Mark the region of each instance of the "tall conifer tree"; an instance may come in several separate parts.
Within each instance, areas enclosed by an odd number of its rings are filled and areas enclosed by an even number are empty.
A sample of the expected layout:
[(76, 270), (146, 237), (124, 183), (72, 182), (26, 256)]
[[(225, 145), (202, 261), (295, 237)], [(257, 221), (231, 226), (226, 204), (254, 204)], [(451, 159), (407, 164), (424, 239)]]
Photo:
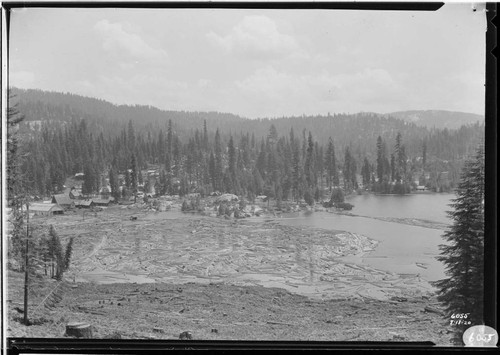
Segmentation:
[[(474, 325), (483, 324), (484, 265), (484, 149), (481, 145), (478, 150), (475, 159), (468, 160), (463, 168), (461, 181), (456, 192), (456, 197), (451, 205), (454, 209), (448, 213), (453, 221), (453, 225), (443, 236), (447, 243), (440, 246), (441, 254), (438, 259), (446, 265), (446, 274), (448, 278), (438, 281), (434, 284), (439, 288), (438, 300), (445, 305), (450, 317), (454, 313), (470, 313), (468, 319)], [(458, 325), (456, 329), (456, 340), (460, 341), (462, 333), (470, 325), (464, 326)]]

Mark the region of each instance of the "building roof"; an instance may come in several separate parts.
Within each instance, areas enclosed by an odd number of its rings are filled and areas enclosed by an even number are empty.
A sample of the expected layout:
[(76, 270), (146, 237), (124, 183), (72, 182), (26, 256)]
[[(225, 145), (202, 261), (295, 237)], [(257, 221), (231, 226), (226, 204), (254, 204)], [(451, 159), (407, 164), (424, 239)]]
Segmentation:
[(74, 196), (74, 197), (78, 197), (82, 196), (81, 192), (80, 191), (76, 189), (72, 189), (70, 192), (70, 194)]
[(89, 200), (91, 199), (87, 200), (79, 200), (75, 201), (75, 206), (90, 206), (93, 202), (93, 200)]
[(108, 204), (110, 201), (110, 199), (101, 199), (97, 198), (92, 201), (96, 204)]
[(57, 194), (59, 195), (53, 195), (53, 197), (52, 202), (61, 205), (71, 205), (74, 201), (68, 196), (70, 195), (61, 194)]
[(63, 211), (63, 209), (57, 204), (53, 203), (47, 204), (49, 203), (31, 203), (29, 207), (30, 211), (48, 212)]

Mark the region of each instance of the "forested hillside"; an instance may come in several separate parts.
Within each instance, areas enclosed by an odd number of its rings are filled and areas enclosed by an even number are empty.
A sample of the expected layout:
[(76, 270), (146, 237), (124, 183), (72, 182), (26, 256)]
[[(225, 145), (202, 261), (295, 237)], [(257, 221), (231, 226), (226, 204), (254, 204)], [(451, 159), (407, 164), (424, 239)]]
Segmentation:
[(456, 129), (463, 125), (472, 124), (479, 122), (484, 122), (484, 116), (470, 113), (446, 111), (440, 110), (432, 110), (418, 111), (413, 110), (409, 111), (394, 112), (387, 115), (404, 120), (422, 126), (430, 128), (437, 128), (441, 129), (445, 128), (452, 129)]
[[(394, 118), (370, 114), (287, 117), (272, 119), (250, 120), (230, 114), (217, 113), (165, 111), (145, 106), (118, 106), (101, 100), (66, 94), (14, 89), (12, 103), (25, 118), (18, 127), (24, 155), (22, 166), (24, 185), (33, 194), (44, 196), (61, 191), (66, 177), (84, 172), (84, 193), (94, 193), (102, 186), (109, 184), (114, 194), (119, 198), (118, 187), (126, 186), (119, 191), (133, 194), (139, 187), (151, 190), (150, 184), (155, 184), (156, 193), (184, 194), (195, 191), (205, 193), (214, 191), (229, 192), (250, 197), (263, 194), (281, 199), (321, 199), (329, 196), (326, 191), (337, 185), (349, 192), (361, 187), (375, 191), (401, 193), (410, 191), (415, 182), (440, 190), (452, 189), (458, 179), (463, 159), (472, 152), (484, 135), (484, 125), (478, 124), (461, 127), (455, 130), (426, 128)], [(159, 178), (150, 180), (144, 171), (152, 166), (159, 171)]]

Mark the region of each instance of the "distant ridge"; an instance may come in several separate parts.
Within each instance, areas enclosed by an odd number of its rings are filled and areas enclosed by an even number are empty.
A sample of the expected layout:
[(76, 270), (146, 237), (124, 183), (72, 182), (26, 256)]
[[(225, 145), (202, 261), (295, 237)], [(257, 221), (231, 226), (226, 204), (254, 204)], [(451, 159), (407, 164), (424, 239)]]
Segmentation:
[(435, 128), (442, 129), (446, 128), (451, 129), (456, 129), (463, 125), (473, 124), (477, 122), (484, 123), (484, 116), (472, 113), (458, 112), (442, 110), (411, 110), (407, 111), (400, 111), (382, 115), (385, 116), (390, 116), (401, 119), (405, 121), (413, 123), (420, 126), (424, 126), (430, 128)]
[[(189, 117), (198, 120), (208, 118), (222, 125), (232, 122), (242, 122), (250, 119), (235, 114), (219, 112), (181, 111), (166, 110), (146, 105), (117, 105), (102, 99), (84, 96), (76, 94), (47, 91), (36, 89), (25, 89), (11, 88), (12, 92), (24, 101), (35, 102), (39, 101), (47, 104), (68, 106), (92, 116), (126, 121), (133, 119), (138, 115), (136, 111), (140, 111), (142, 120), (147, 121), (169, 118), (177, 119)], [(484, 123), (484, 116), (471, 113), (442, 110), (408, 110), (383, 114), (372, 112), (360, 112), (351, 116), (368, 118), (373, 117), (390, 117), (402, 120), (422, 127), (444, 129), (457, 129), (461, 126), (477, 123)], [(259, 120), (269, 120), (264, 117)], [(33, 118), (27, 117), (28, 121)]]
[(110, 139), (127, 131), (127, 123), (132, 122), (136, 133), (149, 137), (153, 137), (166, 133), (171, 120), (173, 130), (181, 141), (194, 137), (206, 128), (212, 140), (218, 130), (225, 145), (231, 136), (236, 137), (246, 135), (246, 139), (260, 145), (266, 141), (272, 125), (282, 138), (301, 137), (305, 141), (309, 132), (320, 145), (327, 145), (331, 137), (340, 153), (349, 146), (359, 159), (366, 154), (369, 158), (374, 150), (378, 136), (392, 146), (395, 137), (398, 132), (402, 134), (408, 154), (416, 156), (421, 149), (423, 139), (428, 139), (430, 154), (434, 144), (440, 151), (435, 155), (450, 160), (454, 153), (451, 148), (444, 152), (441, 146), (454, 146), (457, 132), (449, 134), (441, 130), (445, 127), (449, 129), (460, 128), (460, 140), (466, 141), (458, 154), (463, 155), (471, 150), (477, 140), (484, 135), (484, 123), (470, 124), (484, 119), (479, 115), (446, 111), (408, 111), (385, 114), (362, 112), (356, 114), (334, 113), (325, 115), (281, 117), (270, 119), (250, 119), (228, 113), (214, 112), (170, 111), (144, 105), (116, 105), (101, 99), (93, 98), (67, 93), (50, 92), (39, 90), (12, 89), (18, 109), (26, 117), (21, 128), (27, 135), (32, 135), (38, 125), (47, 122), (47, 127), (77, 123), (84, 118), (90, 132)]
[[(11, 88), (11, 93), (15, 95), (14, 103), (18, 103), (23, 109), (26, 121), (52, 119), (59, 120), (68, 120), (72, 118), (90, 118), (102, 120), (111, 120), (118, 123), (132, 121), (144, 124), (155, 122), (166, 122), (170, 119), (176, 124), (182, 125), (187, 121), (200, 128), (204, 119), (208, 119), (215, 125), (223, 126), (230, 123), (241, 122), (248, 119), (229, 113), (168, 110), (159, 109), (153, 106), (132, 104), (128, 105), (118, 105), (102, 99), (84, 96), (76, 94), (46, 91), (37, 89), (25, 89)], [(46, 110), (39, 110), (40, 106), (45, 106)], [(41, 111), (48, 114), (40, 115)]]

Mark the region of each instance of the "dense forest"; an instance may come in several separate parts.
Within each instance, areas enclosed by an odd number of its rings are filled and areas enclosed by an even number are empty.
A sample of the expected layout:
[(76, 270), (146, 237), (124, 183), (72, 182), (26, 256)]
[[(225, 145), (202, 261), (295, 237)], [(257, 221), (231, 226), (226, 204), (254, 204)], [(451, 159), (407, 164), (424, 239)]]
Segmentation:
[[(25, 118), (18, 126), (22, 163), (20, 168), (23, 190), (41, 197), (61, 192), (67, 177), (83, 172), (83, 194), (97, 193), (101, 187), (109, 185), (114, 197), (128, 196), (141, 189), (159, 194), (174, 194), (227, 192), (250, 198), (263, 194), (280, 200), (303, 199), (310, 201), (328, 199), (332, 187), (340, 187), (349, 193), (360, 188), (381, 193), (407, 193), (418, 185), (425, 185), (431, 190), (448, 191), (456, 185), (463, 162), (475, 149), (484, 136), (484, 124), (477, 123), (454, 129), (429, 129), (395, 118), (372, 114), (308, 116), (252, 120), (225, 113), (181, 112), (163, 111), (147, 106), (118, 106), (104, 101), (75, 95), (16, 89), (11, 103)], [(146, 173), (149, 168), (155, 170), (154, 179)]]

